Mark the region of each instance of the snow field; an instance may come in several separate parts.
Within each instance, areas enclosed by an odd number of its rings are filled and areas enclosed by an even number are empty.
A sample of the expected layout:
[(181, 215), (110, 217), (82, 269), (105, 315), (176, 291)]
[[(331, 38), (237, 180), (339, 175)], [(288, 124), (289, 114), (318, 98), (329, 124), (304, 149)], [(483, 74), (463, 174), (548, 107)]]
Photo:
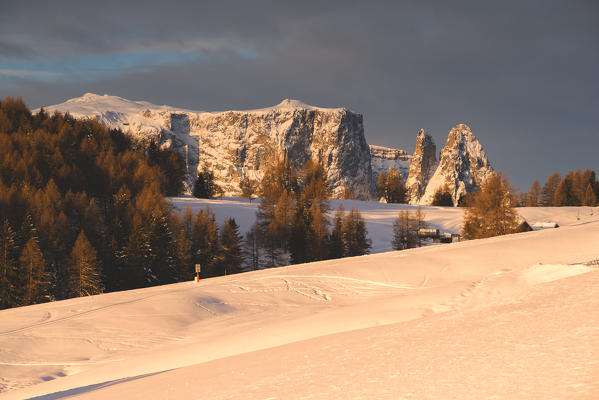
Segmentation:
[[(561, 228), (450, 244), (257, 271), (243, 274), (82, 298), (0, 311), (0, 399), (105, 398), (208, 398), (212, 399), (377, 398), (591, 398), (599, 394), (599, 320), (597, 292), (599, 269), (584, 262), (599, 259), (599, 219), (588, 208), (524, 209), (526, 219), (555, 217)], [(252, 224), (256, 205), (238, 200), (195, 200), (184, 198), (171, 200), (177, 207), (191, 203), (194, 208), (210, 204), (219, 221), (233, 215), (243, 228)], [(360, 208), (373, 239), (381, 241), (398, 209), (409, 206), (344, 201), (345, 209)], [(462, 210), (431, 207), (424, 211), (440, 227), (460, 226)]]

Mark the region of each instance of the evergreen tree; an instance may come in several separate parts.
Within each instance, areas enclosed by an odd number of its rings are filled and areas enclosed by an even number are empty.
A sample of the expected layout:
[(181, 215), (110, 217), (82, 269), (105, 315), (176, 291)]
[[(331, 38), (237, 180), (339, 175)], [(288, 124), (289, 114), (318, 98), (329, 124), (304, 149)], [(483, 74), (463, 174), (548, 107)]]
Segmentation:
[(293, 264), (297, 264), (304, 263), (309, 261), (308, 246), (308, 228), (306, 225), (306, 219), (304, 215), (305, 208), (297, 207), (292, 226), (289, 243), (289, 247), (291, 262)]
[(177, 267), (176, 280), (181, 282), (182, 281), (190, 280), (193, 276), (195, 271), (191, 249), (191, 242), (185, 228), (182, 225), (177, 231), (175, 243), (176, 249), (175, 251), (177, 260)]
[(526, 206), (529, 207), (537, 207), (541, 203), (542, 189), (540, 184), (538, 180), (535, 180), (531, 186), (526, 198)]
[(420, 228), (420, 218), (416, 213), (412, 214), (409, 210), (401, 210), (399, 213), (393, 224), (393, 233), (392, 248), (395, 250), (400, 250), (412, 248), (420, 246), (420, 240), (418, 236), (418, 231)]
[(345, 256), (345, 251), (343, 233), (343, 222), (345, 211), (342, 204), (340, 204), (335, 214), (332, 231), (330, 236), (329, 243), (329, 258), (334, 259), (341, 258)]
[(299, 179), (299, 191), (298, 202), (302, 204), (308, 211), (316, 201), (320, 209), (324, 213), (328, 212), (329, 208), (330, 187), (327, 178), (326, 171), (322, 165), (314, 161), (308, 160), (301, 169)]
[(122, 281), (119, 286), (124, 289), (143, 287), (150, 285), (154, 280), (152, 276), (151, 263), (151, 247), (148, 235), (144, 227), (140, 224), (133, 229), (130, 235), (126, 246), (123, 251), (123, 255), (125, 267), (123, 274), (124, 275), (120, 280)]
[(406, 191), (402, 176), (398, 170), (390, 167), (386, 174), (384, 171), (380, 173), (375, 186), (376, 197), (379, 199), (383, 198), (386, 203), (405, 203)]
[(0, 227), (0, 308), (7, 308), (17, 306), (18, 302), (17, 298), (19, 289), (21, 288), (21, 284), (19, 275), (17, 269), (16, 259), (17, 249), (15, 240), (16, 236), (6, 218)]
[(573, 200), (572, 191), (570, 186), (570, 182), (564, 178), (558, 185), (555, 191), (552, 203), (552, 205), (557, 206), (564, 206), (573, 205)]
[(344, 252), (348, 257), (368, 254), (371, 244), (371, 240), (367, 237), (368, 233), (365, 222), (361, 216), (360, 212), (353, 208), (345, 217), (343, 223)]
[(24, 279), (20, 303), (22, 305), (30, 305), (50, 300), (50, 288), (51, 282), (49, 274), (45, 271), (45, 261), (35, 237), (31, 237), (25, 245), (19, 259), (20, 273)]
[(552, 173), (547, 179), (542, 191), (542, 202), (544, 206), (550, 206), (554, 205), (553, 202), (556, 190), (561, 180), (561, 175), (557, 172)]
[(214, 175), (212, 171), (203, 171), (199, 172), (194, 186), (193, 195), (197, 198), (210, 198), (214, 196), (217, 191), (217, 188), (214, 182)]
[(242, 194), (242, 196), (248, 199), (251, 204), (252, 200), (255, 196), (258, 189), (258, 185), (256, 181), (252, 180), (248, 177), (246, 176), (241, 180), (239, 184)]
[(256, 222), (247, 233), (246, 231), (245, 239), (243, 242), (243, 252), (245, 263), (246, 269), (253, 270), (258, 270), (260, 267), (261, 255), (260, 236), (259, 227)]
[(242, 272), (242, 260), (243, 262), (241, 246), (242, 238), (239, 232), (239, 228), (234, 218), (228, 218), (222, 226), (220, 236), (220, 242), (222, 255), (221, 264), (221, 269), (224, 275), (238, 273)]
[(149, 262), (153, 284), (162, 284), (175, 282), (178, 275), (175, 252), (176, 246), (173, 242), (168, 219), (167, 215), (162, 214), (158, 211), (151, 215), (149, 222)]
[(483, 183), (480, 191), (473, 196), (471, 204), (466, 208), (464, 217), (463, 232), (464, 236), (468, 239), (484, 238), (512, 233), (516, 232), (518, 225), (518, 217), (514, 208), (509, 182), (507, 178), (503, 178), (500, 174), (494, 172)]
[(315, 261), (324, 260), (328, 258), (330, 250), (329, 237), (329, 231), (328, 229), (329, 223), (325, 215), (322, 211), (318, 202), (314, 202), (309, 210), (310, 223), (307, 235), (308, 252), (310, 261)]
[(218, 236), (218, 225), (215, 220), (215, 216), (208, 206), (206, 209), (198, 211), (194, 220), (192, 228), (191, 243), (194, 264), (200, 264), (202, 269), (202, 275), (206, 277), (218, 275), (217, 265), (219, 256)]
[(375, 192), (376, 198), (379, 202), (380, 201), (384, 199), (386, 202), (387, 194), (387, 175), (385, 171), (381, 171), (378, 176), (377, 179), (375, 186)]
[(432, 203), (433, 206), (453, 206), (453, 199), (449, 189), (446, 184), (437, 190), (434, 195)]
[(69, 261), (68, 280), (68, 295), (71, 297), (78, 297), (91, 295), (100, 293), (102, 288), (101, 285), (100, 274), (101, 268), (98, 260), (96, 251), (87, 238), (82, 230), (81, 231), (72, 249)]
[(389, 168), (387, 175), (386, 189), (387, 197), (387, 203), (405, 203), (406, 190), (404, 185), (403, 178), (399, 171), (393, 168)]
[(582, 183), (585, 188), (585, 193), (586, 191), (586, 187), (590, 184), (593, 191), (595, 195), (595, 197), (599, 197), (599, 180), (598, 182), (596, 176), (595, 172), (589, 169), (585, 169), (582, 176)]
[(422, 229), (426, 229), (428, 225), (425, 219), (425, 215), (421, 207), (419, 206), (418, 206), (414, 214), (415, 226), (415, 232), (417, 244), (418, 248), (422, 246), (422, 240), (420, 234), (419, 236), (419, 231)]
[(597, 199), (590, 183), (589, 183), (585, 191), (583, 199), (583, 205), (586, 206), (590, 206), (592, 207), (596, 205), (597, 201)]

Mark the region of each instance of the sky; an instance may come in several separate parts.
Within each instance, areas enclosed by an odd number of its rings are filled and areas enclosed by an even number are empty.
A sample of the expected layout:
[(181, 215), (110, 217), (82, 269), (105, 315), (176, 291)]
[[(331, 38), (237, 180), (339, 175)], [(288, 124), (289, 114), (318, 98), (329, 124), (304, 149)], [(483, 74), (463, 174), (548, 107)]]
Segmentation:
[(526, 191), (535, 178), (543, 182), (551, 172), (590, 167), (599, 173), (599, 130), (599, 2), (593, 0), (535, 1), (378, 1), (353, 3), (341, 1), (167, 1), (18, 1), (0, 0), (0, 98), (21, 96), (30, 108), (56, 104), (89, 92), (197, 110), (253, 109), (275, 105), (285, 98), (294, 98), (315, 106), (347, 108), (363, 115), (367, 143), (413, 150), (418, 129), (425, 128), (433, 137), (440, 152), (450, 129), (458, 123), (467, 123), (481, 142), (493, 167), (503, 171), (519, 189)]

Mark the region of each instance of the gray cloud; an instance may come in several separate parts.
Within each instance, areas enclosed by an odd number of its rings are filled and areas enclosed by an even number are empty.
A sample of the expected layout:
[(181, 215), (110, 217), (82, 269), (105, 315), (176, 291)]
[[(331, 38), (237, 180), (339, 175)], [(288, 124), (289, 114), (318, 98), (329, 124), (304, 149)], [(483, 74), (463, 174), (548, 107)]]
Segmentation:
[(0, 88), (0, 95), (21, 95), (31, 107), (57, 103), (90, 91), (202, 110), (255, 108), (275, 104), (287, 96), (321, 106), (344, 106), (364, 114), (367, 140), (371, 143), (412, 149), (418, 128), (430, 129), (440, 149), (450, 128), (461, 121), (469, 124), (486, 149), (492, 163), (525, 190), (535, 177), (543, 179), (554, 170), (591, 167), (597, 170), (595, 151), (599, 144), (596, 133), (599, 85), (596, 73), (599, 66), (599, 13), (596, 1), (454, 2), (431, 5), (416, 1), (350, 5), (345, 2), (295, 2), (291, 5), (278, 2), (175, 2), (154, 7), (147, 2), (104, 2), (102, 9), (79, 2), (56, 2), (22, 5), (13, 4), (0, 17), (0, 56), (20, 66), (0, 64), (0, 69), (16, 70), (29, 63), (41, 64), (62, 54), (70, 59), (91, 55), (96, 57), (144, 53), (169, 54), (167, 62), (123, 68), (110, 76), (87, 75), (84, 69), (52, 81), (42, 81), (22, 76), (10, 78), (10, 84)]

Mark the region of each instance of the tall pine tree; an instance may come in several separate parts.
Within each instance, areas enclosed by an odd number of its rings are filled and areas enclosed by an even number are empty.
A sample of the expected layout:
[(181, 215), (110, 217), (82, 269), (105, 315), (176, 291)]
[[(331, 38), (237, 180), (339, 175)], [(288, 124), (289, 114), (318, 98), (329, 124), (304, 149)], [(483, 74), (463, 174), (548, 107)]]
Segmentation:
[(82, 230), (81, 231), (72, 249), (69, 261), (68, 276), (68, 293), (69, 297), (78, 297), (91, 295), (100, 293), (102, 288), (100, 278), (101, 270), (96, 251), (87, 238)]

